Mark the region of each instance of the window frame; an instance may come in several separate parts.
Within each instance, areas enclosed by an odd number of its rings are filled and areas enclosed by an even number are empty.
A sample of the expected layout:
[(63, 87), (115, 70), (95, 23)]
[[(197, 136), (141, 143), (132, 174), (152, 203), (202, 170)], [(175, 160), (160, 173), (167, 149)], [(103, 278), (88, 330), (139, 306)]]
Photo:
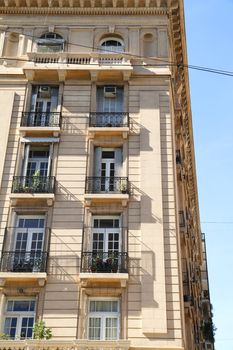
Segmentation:
[[(4, 311), (4, 315), (2, 323), (2, 328), (4, 333), (5, 329), (5, 323), (7, 318), (16, 318), (17, 320), (16, 326), (15, 337), (9, 339), (32, 339), (33, 335), (33, 331), (32, 333), (32, 337), (30, 338), (24, 337), (26, 338), (21, 338), (20, 333), (21, 335), (23, 317), (24, 318), (33, 318), (33, 325), (34, 325), (36, 317), (37, 302), (37, 298), (35, 297), (30, 297), (25, 298), (19, 297), (8, 297), (5, 302)], [(33, 301), (35, 302), (35, 306), (34, 311), (7, 311), (8, 301), (14, 301), (12, 302), (19, 301)]]
[[(87, 324), (87, 328), (86, 326), (87, 332), (87, 338), (90, 340), (96, 340), (105, 341), (118, 340), (120, 339), (121, 323), (121, 302), (120, 298), (108, 297), (90, 297), (88, 300), (88, 307)], [(90, 305), (91, 301), (117, 301), (117, 307), (118, 311), (116, 312), (100, 312), (102, 311), (96, 312), (90, 312)], [(116, 339), (106, 339), (106, 319), (108, 318), (117, 318), (117, 335)], [(100, 318), (100, 339), (90, 339), (89, 336), (89, 322), (91, 318)]]
[[(116, 54), (120, 53), (124, 53), (125, 51), (125, 47), (123, 39), (122, 39), (118, 37), (113, 36), (111, 37), (107, 37), (103, 38), (99, 41), (99, 45), (98, 46), (101, 51), (101, 52), (106, 53), (112, 53), (112, 54), (116, 53)], [(103, 45), (103, 44), (108, 41), (114, 41), (120, 43), (120, 45), (110, 45), (109, 48), (116, 48), (115, 51), (112, 49), (105, 49), (108, 47)], [(121, 50), (117, 50), (117, 48), (121, 48)]]

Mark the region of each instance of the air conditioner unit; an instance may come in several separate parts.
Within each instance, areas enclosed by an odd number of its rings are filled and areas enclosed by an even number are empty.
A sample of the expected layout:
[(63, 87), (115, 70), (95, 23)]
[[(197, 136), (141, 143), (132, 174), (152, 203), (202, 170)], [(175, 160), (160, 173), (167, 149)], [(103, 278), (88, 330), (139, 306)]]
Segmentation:
[(104, 97), (109, 98), (116, 98), (117, 88), (115, 87), (109, 86), (105, 86), (104, 89)]
[(51, 96), (51, 87), (49, 86), (40, 86), (39, 89), (38, 94), (39, 92), (39, 97), (42, 98), (50, 98)]

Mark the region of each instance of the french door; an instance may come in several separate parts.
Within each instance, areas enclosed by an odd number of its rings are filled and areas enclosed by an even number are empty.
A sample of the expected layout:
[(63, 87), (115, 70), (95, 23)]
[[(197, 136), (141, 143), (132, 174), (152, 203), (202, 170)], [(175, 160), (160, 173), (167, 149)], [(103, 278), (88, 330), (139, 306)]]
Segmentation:
[(34, 118), (33, 123), (33, 125), (40, 126), (49, 126), (49, 122), (51, 107), (51, 100), (49, 99), (41, 98), (37, 98), (35, 109), (35, 114), (32, 114), (31, 117)]
[(104, 150), (102, 151), (101, 168), (101, 192), (110, 192), (114, 191), (115, 188), (114, 183), (115, 172), (116, 168), (115, 159), (115, 151), (113, 150)]
[(17, 226), (15, 229), (15, 238), (13, 256), (13, 270), (21, 272), (33, 272), (40, 271), (43, 263), (43, 249), (45, 230), (45, 218), (42, 216), (33, 217), (31, 216), (19, 216), (17, 222)]
[(94, 266), (97, 272), (115, 272), (118, 270), (119, 264), (121, 245), (121, 240), (120, 217), (105, 217), (97, 218), (97, 217), (93, 219), (94, 226), (92, 229), (92, 254)]
[(123, 87), (116, 87), (116, 93), (115, 97), (107, 97), (104, 93), (104, 88), (102, 87), (98, 87), (97, 92), (97, 112), (101, 113), (98, 118), (98, 115), (97, 118), (97, 123), (101, 125), (102, 124), (106, 126), (118, 126), (122, 124), (122, 116), (121, 112), (125, 111), (124, 110), (124, 98)]

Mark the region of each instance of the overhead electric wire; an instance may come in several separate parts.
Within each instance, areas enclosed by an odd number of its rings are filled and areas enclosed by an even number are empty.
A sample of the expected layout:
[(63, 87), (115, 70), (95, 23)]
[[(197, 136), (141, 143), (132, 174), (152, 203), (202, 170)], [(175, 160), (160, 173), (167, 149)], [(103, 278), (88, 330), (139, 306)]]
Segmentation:
[[(67, 41), (68, 45), (86, 48), (94, 50), (98, 50), (96, 53), (100, 51), (107, 53), (123, 54), (125, 56), (129, 56), (130, 58), (134, 57), (139, 59), (143, 59), (151, 61), (161, 61), (161, 63), (153, 64), (149, 63), (137, 64), (132, 65), (137, 67), (160, 67), (173, 66), (195, 70), (220, 75), (233, 77), (233, 71), (231, 71), (220, 69), (194, 65), (175, 62), (166, 60), (166, 59), (155, 57), (147, 57), (129, 53), (125, 52), (121, 52), (112, 50), (107, 51), (106, 48), (97, 47), (80, 44), (74, 43)], [(3, 59), (9, 60), (35, 63), (34, 60), (26, 59), (22, 58), (6, 57), (0, 57), (0, 60), (5, 60)], [(35, 36), (28, 34), (23, 34), (25, 36), (34, 39), (40, 39), (40, 37)], [(1, 30), (1, 32), (8, 32), (13, 33), (9, 30)], [(67, 62), (56, 62), (59, 64), (67, 64)], [(16, 34), (22, 34), (22, 32), (12, 32)], [(91, 63), (91, 65), (100, 65), (97, 63)], [(69, 61), (68, 65), (77, 64), (75, 63), (70, 63)], [(50, 64), (49, 62), (46, 64)]]

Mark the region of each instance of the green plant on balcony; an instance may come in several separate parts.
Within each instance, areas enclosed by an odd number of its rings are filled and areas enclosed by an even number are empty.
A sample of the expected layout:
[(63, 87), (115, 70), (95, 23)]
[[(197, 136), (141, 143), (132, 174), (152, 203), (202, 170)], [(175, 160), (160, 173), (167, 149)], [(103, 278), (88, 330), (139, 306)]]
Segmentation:
[(42, 320), (37, 320), (39, 321), (36, 321), (33, 327), (33, 338), (36, 339), (41, 339), (39, 340), (45, 339), (47, 340), (51, 338), (52, 337), (52, 333), (51, 329), (46, 327), (45, 324), (46, 323)]
[(216, 328), (213, 323), (212, 320), (208, 320), (210, 321), (205, 322), (203, 326), (202, 327), (202, 333), (205, 340), (211, 343), (214, 343), (214, 338), (216, 330)]
[(39, 189), (41, 182), (40, 175), (40, 171), (38, 170), (33, 174), (32, 179), (32, 188), (33, 192), (39, 191), (37, 190)]
[(127, 184), (126, 180), (122, 180), (124, 181), (121, 181), (120, 185), (120, 189), (121, 193), (126, 194), (127, 192)]
[(9, 335), (4, 333), (0, 333), (0, 340), (9, 340), (10, 339)]

